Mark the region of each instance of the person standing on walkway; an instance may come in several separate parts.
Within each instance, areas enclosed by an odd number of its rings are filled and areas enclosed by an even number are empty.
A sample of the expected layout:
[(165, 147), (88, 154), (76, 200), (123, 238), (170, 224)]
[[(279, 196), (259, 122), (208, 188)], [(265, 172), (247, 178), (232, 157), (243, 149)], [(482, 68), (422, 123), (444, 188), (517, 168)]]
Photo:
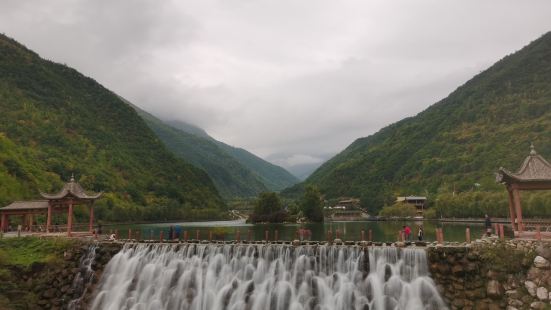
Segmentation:
[(409, 225), (406, 225), (404, 229), (404, 232), (406, 241), (410, 241), (411, 231), (411, 227), (410, 229)]
[(419, 226), (417, 235), (418, 237), (418, 241), (423, 241), (424, 235), (423, 227), (421, 226)]
[(492, 223), (490, 218), (487, 213), (485, 216), (485, 224), (486, 234), (488, 237), (491, 236), (492, 232)]
[(175, 236), (174, 235), (174, 228), (173, 226), (169, 226), (168, 234), (168, 238), (166, 239), (171, 240), (173, 240)]
[(173, 239), (180, 239), (181, 237), (181, 233), (182, 229), (180, 225), (176, 225), (178, 226), (175, 226), (174, 230), (175, 238)]

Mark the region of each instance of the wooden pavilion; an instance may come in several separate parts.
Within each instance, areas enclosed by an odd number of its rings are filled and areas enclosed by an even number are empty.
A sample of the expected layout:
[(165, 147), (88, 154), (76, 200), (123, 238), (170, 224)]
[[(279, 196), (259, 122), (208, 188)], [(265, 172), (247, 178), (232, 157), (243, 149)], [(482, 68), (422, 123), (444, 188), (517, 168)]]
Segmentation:
[(1, 219), (0, 228), (2, 232), (8, 231), (9, 221), (10, 216), (21, 216), (22, 218), (21, 225), (23, 230), (31, 230), (34, 222), (34, 215), (46, 214), (48, 207), (48, 200), (37, 200), (35, 201), (16, 201), (7, 206), (0, 209), (1, 215)]
[[(532, 144), (530, 153), (526, 158), (518, 171), (514, 173), (502, 167), (498, 171), (496, 175), (496, 181), (505, 185), (509, 196), (509, 210), (512, 226), (516, 237), (534, 237), (536, 233), (531, 231), (526, 231), (526, 226), (523, 221), (522, 214), (522, 209), (520, 191), (525, 190), (551, 190), (551, 164), (536, 152)], [(545, 232), (540, 233), (547, 237), (551, 237), (551, 233)]]
[(51, 194), (45, 193), (39, 193), (45, 200), (27, 201), (17, 201), (3, 208), (0, 208), (1, 220), (0, 226), (2, 231), (6, 231), (9, 224), (9, 216), (24, 216), (23, 224), (32, 226), (32, 219), (34, 215), (46, 214), (46, 227), (45, 229), (47, 233), (52, 232), (52, 217), (54, 213), (62, 213), (67, 212), (67, 235), (71, 236), (73, 229), (73, 210), (76, 205), (86, 205), (89, 209), (89, 219), (88, 232), (93, 232), (94, 214), (94, 202), (101, 197), (103, 193), (87, 193), (78, 182), (75, 181), (74, 176), (69, 180), (58, 193)]

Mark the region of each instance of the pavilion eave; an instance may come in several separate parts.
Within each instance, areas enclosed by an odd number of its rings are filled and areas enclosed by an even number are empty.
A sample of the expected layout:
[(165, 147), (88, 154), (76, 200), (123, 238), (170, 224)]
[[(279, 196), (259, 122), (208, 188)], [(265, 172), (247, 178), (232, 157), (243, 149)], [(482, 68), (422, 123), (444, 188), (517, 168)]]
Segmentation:
[(514, 173), (502, 167), (497, 170), (496, 177), (496, 182), (500, 183), (506, 186), (509, 198), (509, 209), (511, 224), (516, 234), (521, 235), (524, 231), (524, 226), (522, 218), (522, 211), (520, 195), (520, 190), (547, 190), (551, 189), (551, 164), (545, 160), (542, 156), (538, 155), (532, 143), (530, 153), (525, 159), (518, 171)]
[(65, 184), (59, 193), (51, 194), (40, 192), (40, 195), (44, 198), (50, 200), (60, 200), (64, 199), (73, 198), (77, 200), (90, 200), (92, 201), (101, 198), (104, 192), (88, 194), (82, 187), (79, 183), (75, 181), (74, 176), (72, 176), (69, 182)]

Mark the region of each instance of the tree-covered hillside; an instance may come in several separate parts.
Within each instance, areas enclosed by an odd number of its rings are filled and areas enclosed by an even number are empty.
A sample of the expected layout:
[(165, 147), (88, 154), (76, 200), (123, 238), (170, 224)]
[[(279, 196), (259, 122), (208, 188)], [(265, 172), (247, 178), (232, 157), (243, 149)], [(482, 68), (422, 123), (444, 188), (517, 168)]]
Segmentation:
[(39, 191), (57, 191), (73, 172), (84, 187), (96, 191), (106, 191), (105, 197), (98, 202), (98, 217), (106, 219), (124, 221), (134, 219), (163, 219), (187, 217), (191, 214), (198, 217), (217, 216), (225, 206), (206, 173), (177, 158), (169, 152), (133, 109), (114, 94), (93, 80), (66, 66), (41, 59), (38, 55), (6, 36), (0, 35), (0, 204), (4, 205), (12, 200), (37, 198)]
[(241, 197), (251, 197), (268, 190), (267, 188), (256, 175), (228, 154), (216, 143), (212, 140), (201, 136), (185, 132), (166, 124), (152, 115), (136, 107), (138, 113), (166, 146), (170, 150), (177, 156), (186, 160), (198, 167), (204, 169), (211, 178), (222, 196), (226, 198)]
[(169, 122), (172, 126), (186, 132), (211, 141), (217, 145), (230, 156), (239, 162), (243, 166), (248, 169), (259, 178), (269, 191), (280, 191), (299, 182), (299, 180), (289, 172), (283, 168), (273, 164), (255, 155), (244, 149), (236, 147), (226, 144), (211, 137), (203, 130), (195, 126), (179, 121)]
[[(529, 146), (532, 141), (540, 154), (551, 160), (551, 33), (547, 33), (521, 50), (504, 58), (460, 87), (444, 99), (415, 116), (395, 123), (366, 138), (360, 138), (339, 154), (322, 166), (306, 180), (305, 184), (316, 184), (327, 198), (346, 196), (361, 197), (362, 204), (373, 212), (378, 211), (385, 203), (389, 205), (397, 195), (422, 194), (434, 199), (436, 194), (473, 191), (488, 192), (505, 192), (503, 186), (495, 183), (494, 173), (501, 165), (515, 171), (529, 152)], [(300, 189), (302, 185), (286, 191), (290, 193)]]
[(215, 143), (228, 154), (259, 177), (263, 184), (271, 191), (280, 191), (299, 182), (298, 178), (283, 168), (273, 164), (255, 155), (244, 149), (232, 146), (216, 140), (210, 136), (202, 129), (193, 125), (180, 121), (169, 121), (168, 124), (189, 134), (190, 134), (207, 139)]
[(256, 196), (265, 191), (279, 191), (297, 183), (298, 179), (281, 167), (274, 165), (243, 149), (228, 145), (213, 138), (200, 128), (180, 121), (174, 121), (164, 122), (145, 112), (137, 109), (139, 113), (167, 146), (171, 150), (178, 156), (205, 170), (209, 175), (222, 195), (226, 198), (245, 197)]
[(217, 145), (227, 152), (231, 156), (241, 164), (255, 173), (265, 186), (271, 191), (280, 191), (299, 182), (299, 180), (289, 172), (281, 167), (270, 163), (249, 152), (244, 149), (231, 146), (219, 141), (216, 141)]

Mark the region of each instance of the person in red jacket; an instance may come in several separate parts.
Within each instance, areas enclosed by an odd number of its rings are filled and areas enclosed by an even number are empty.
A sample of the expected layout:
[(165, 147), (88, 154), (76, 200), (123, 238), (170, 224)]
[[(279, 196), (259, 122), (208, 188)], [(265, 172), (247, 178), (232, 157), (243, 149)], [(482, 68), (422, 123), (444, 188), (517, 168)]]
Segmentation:
[(411, 233), (411, 229), (407, 224), (404, 229), (405, 240), (406, 239), (408, 242), (410, 239)]

